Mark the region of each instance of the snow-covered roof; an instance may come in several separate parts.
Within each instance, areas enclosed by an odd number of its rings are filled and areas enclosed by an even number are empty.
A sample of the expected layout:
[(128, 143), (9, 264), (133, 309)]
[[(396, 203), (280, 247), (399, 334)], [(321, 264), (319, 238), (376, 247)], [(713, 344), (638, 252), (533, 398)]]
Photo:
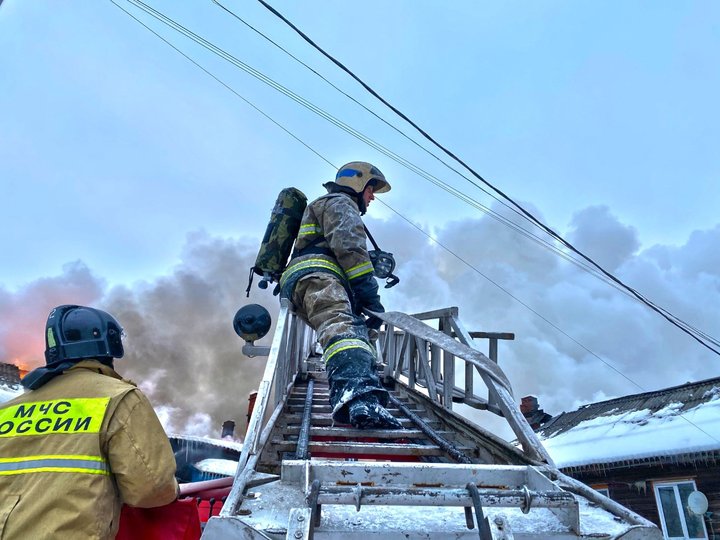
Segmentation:
[(545, 447), (560, 468), (616, 467), (644, 462), (666, 463), (670, 462), (681, 463), (720, 457), (720, 377), (703, 381), (586, 405), (574, 411), (557, 416), (538, 431)]

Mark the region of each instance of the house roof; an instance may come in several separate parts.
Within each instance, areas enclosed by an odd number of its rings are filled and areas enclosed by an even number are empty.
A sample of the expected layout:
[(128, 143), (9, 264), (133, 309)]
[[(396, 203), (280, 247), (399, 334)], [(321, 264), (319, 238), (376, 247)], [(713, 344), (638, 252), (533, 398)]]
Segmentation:
[(545, 447), (560, 468), (577, 470), (619, 468), (644, 463), (695, 463), (699, 461), (720, 459), (720, 377), (706, 380), (585, 405), (572, 412), (565, 412), (553, 418), (538, 431)]

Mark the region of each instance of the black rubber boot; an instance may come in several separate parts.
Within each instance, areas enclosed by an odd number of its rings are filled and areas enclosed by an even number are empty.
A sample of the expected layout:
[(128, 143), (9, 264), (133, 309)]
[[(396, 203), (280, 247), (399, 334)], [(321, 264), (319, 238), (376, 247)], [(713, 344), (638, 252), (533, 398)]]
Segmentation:
[(350, 335), (339, 335), (328, 343), (325, 349), (332, 351), (333, 346), (337, 343), (351, 346), (332, 353), (331, 357), (326, 361), (329, 389), (329, 400), (333, 410), (333, 420), (338, 423), (345, 424), (350, 423), (349, 407), (350, 403), (369, 394), (374, 395), (374, 399), (382, 406), (388, 401), (388, 393), (382, 386), (374, 368), (375, 358), (371, 348), (366, 341)]
[(350, 424), (357, 429), (403, 429), (401, 423), (389, 412), (381, 405), (376, 395), (369, 393), (354, 399), (349, 403), (349, 410)]

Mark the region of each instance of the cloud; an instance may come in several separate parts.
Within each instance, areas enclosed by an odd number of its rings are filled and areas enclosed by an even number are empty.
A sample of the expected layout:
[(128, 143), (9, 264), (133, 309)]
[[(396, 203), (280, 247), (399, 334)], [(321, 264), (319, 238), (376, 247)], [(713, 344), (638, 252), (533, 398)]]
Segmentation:
[(256, 302), (266, 305), (275, 320), (278, 306), (277, 298), (269, 295), (259, 299), (245, 297), (248, 272), (258, 249), (254, 241), (214, 238), (203, 232), (189, 233), (179, 264), (169, 274), (157, 280), (109, 289), (81, 262), (68, 263), (60, 276), (36, 280), (14, 293), (0, 289), (0, 351), (4, 361), (17, 361), (31, 368), (44, 364), (44, 323), (51, 308), (64, 303), (96, 306), (117, 317), (126, 333), (124, 358), (114, 361), (119, 374), (135, 381), (158, 409), (167, 431), (193, 435), (220, 436), (222, 421), (230, 419), (237, 421), (237, 435), (242, 436), (246, 421), (248, 393), (257, 386), (264, 369), (265, 358), (247, 358), (241, 352), (243, 341), (233, 332), (232, 321), (235, 311), (245, 303)]
[(615, 272), (640, 246), (635, 228), (623, 225), (611, 214), (609, 208), (605, 206), (591, 206), (574, 214), (571, 221), (571, 227), (567, 235), (568, 241), (611, 273)]
[[(381, 247), (396, 254), (399, 286), (380, 290), (386, 309), (412, 313), (458, 305), (461, 321), (468, 330), (513, 332), (516, 339), (499, 343), (499, 361), (514, 386), (516, 400), (529, 393), (537, 396), (544, 411), (554, 415), (587, 402), (718, 376), (716, 356), (626, 294), (619, 291), (485, 216), (448, 223), (433, 232), (421, 223), (416, 226), (439, 240), (447, 249), (433, 243), (412, 226), (396, 217), (385, 221), (368, 219), (368, 226)], [(265, 306), (276, 320), (278, 298), (255, 287), (249, 300), (245, 296), (248, 271), (257, 253), (258, 239), (219, 238), (200, 231), (188, 234), (178, 265), (162, 278), (109, 288), (81, 262), (68, 263), (60, 276), (40, 279), (14, 292), (0, 289), (0, 349), (5, 359), (18, 359), (38, 366), (43, 360), (42, 330), (48, 311), (61, 302), (96, 305), (115, 315), (127, 331), (126, 357), (116, 362), (117, 371), (137, 382), (160, 412), (167, 430), (176, 433), (218, 436), (223, 420), (235, 420), (240, 436), (245, 430), (248, 392), (256, 388), (264, 370), (265, 358), (245, 358), (241, 352), (242, 341), (232, 332), (232, 317), (240, 306), (254, 302)], [(666, 308), (712, 335), (720, 335), (716, 306), (720, 305), (720, 277), (716, 268), (720, 228), (694, 232), (684, 245), (639, 248), (633, 228), (619, 221), (607, 208), (591, 207), (577, 213), (568, 228), (575, 243), (594, 247), (592, 255), (614, 266), (618, 276)], [(513, 436), (494, 419), (465, 408), (464, 413), (505, 436)], [(487, 353), (487, 342), (477, 341), (480, 349)], [(484, 386), (476, 379), (476, 390)]]

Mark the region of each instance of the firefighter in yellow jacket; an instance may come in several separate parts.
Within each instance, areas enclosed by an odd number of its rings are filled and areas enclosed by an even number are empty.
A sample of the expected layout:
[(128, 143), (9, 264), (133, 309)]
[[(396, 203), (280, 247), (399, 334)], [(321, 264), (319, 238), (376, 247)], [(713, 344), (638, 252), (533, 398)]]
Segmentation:
[(0, 406), (0, 539), (113, 539), (117, 533), (121, 504), (142, 507), (162, 506), (176, 499), (178, 490), (173, 452), (161, 425), (147, 398), (131, 383), (121, 378), (113, 369), (113, 359), (123, 357), (122, 328), (112, 316), (100, 310), (76, 305), (63, 305), (52, 310), (46, 324), (46, 365), (29, 373), (21, 382), (30, 391)]
[(376, 166), (363, 162), (350, 162), (339, 169), (334, 182), (323, 184), (329, 192), (309, 204), (304, 212), (292, 259), (280, 280), (281, 294), (292, 301), (298, 313), (317, 333), (327, 370), (333, 418), (340, 423), (349, 423), (358, 428), (401, 428), (400, 423), (385, 409), (388, 399), (387, 391), (381, 386), (374, 369), (376, 354), (367, 330), (377, 330), (382, 322), (374, 316), (366, 320), (362, 314), (365, 308), (378, 312), (384, 311), (378, 292), (378, 285), (373, 273), (373, 266), (367, 248), (367, 237), (361, 217), (376, 194), (390, 191), (390, 184)]

